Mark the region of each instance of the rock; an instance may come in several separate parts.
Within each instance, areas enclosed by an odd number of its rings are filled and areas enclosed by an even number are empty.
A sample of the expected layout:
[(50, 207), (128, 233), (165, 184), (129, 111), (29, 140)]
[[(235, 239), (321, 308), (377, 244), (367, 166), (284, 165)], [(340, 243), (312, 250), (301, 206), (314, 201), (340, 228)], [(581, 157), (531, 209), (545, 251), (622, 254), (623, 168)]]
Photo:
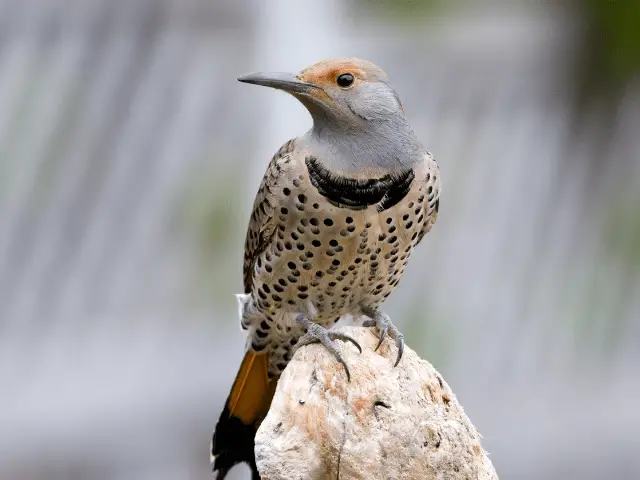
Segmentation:
[(257, 431), (255, 448), (257, 464), (263, 480), (342, 479), (392, 480), (409, 479), (498, 479), (497, 475), (480, 442), (480, 436), (463, 411), (451, 389), (432, 366), (407, 347), (398, 367), (393, 367), (397, 352), (392, 340), (387, 339), (378, 351), (374, 352), (378, 340), (371, 329), (360, 327), (344, 327), (339, 329), (355, 338), (363, 348), (361, 355), (352, 344), (337, 342), (344, 358), (349, 366), (352, 378), (348, 384), (344, 368), (320, 345), (310, 345), (299, 350), (281, 376), (269, 413)]

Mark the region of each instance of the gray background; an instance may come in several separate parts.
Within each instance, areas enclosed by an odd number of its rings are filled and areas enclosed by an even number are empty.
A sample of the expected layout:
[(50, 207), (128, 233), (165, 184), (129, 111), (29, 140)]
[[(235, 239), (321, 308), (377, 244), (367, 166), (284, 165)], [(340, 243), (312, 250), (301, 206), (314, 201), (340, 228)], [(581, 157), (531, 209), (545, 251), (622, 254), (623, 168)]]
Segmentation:
[[(529, 2), (420, 2), (389, 9), (389, 2), (322, 0), (311, 2), (190, 0), (0, 0), (0, 479), (209, 479), (208, 442), (241, 357), (245, 341), (238, 324), (233, 295), (241, 290), (241, 254), (250, 205), (268, 160), (283, 142), (306, 131), (311, 121), (303, 107), (286, 94), (239, 84), (235, 77), (254, 70), (298, 70), (325, 57), (351, 55), (370, 59), (387, 70), (416, 132), (439, 161), (444, 185), (439, 222), (410, 262), (407, 276), (386, 306), (412, 347), (442, 372), (480, 432), (502, 479), (639, 479), (640, 245), (640, 95), (633, 74), (613, 92), (591, 95), (577, 107), (572, 100), (590, 74), (579, 76), (582, 17), (572, 8)], [(233, 478), (246, 478), (248, 469), (238, 468)]]

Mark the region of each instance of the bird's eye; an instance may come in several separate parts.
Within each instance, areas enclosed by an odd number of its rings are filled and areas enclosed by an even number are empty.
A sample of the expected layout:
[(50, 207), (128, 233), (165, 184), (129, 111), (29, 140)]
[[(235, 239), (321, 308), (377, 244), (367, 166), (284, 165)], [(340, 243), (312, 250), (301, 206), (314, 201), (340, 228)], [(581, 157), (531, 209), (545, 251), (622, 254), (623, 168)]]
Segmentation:
[(345, 73), (340, 75), (337, 77), (337, 84), (342, 88), (347, 88), (353, 85), (355, 79), (353, 75), (349, 73)]

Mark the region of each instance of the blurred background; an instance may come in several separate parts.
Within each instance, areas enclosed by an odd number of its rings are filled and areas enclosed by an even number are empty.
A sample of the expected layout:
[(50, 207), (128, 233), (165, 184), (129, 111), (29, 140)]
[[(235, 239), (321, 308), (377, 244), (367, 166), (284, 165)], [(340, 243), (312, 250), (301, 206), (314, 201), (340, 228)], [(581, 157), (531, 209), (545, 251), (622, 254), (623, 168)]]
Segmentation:
[[(480, 432), (502, 479), (640, 479), (640, 367), (640, 1), (494, 1), (241, 0), (0, 0), (0, 480), (207, 479), (209, 438), (241, 358), (245, 339), (239, 327), (233, 294), (241, 291), (241, 254), (252, 199), (271, 155), (287, 140), (305, 132), (312, 122), (303, 107), (284, 93), (238, 84), (237, 75), (258, 70), (297, 71), (327, 56), (357, 56), (370, 59), (387, 70), (416, 132), (439, 162), (444, 184), (439, 221), (414, 256), (402, 285), (386, 306), (414, 349), (442, 372)], [(236, 468), (233, 479), (248, 478), (248, 468)]]

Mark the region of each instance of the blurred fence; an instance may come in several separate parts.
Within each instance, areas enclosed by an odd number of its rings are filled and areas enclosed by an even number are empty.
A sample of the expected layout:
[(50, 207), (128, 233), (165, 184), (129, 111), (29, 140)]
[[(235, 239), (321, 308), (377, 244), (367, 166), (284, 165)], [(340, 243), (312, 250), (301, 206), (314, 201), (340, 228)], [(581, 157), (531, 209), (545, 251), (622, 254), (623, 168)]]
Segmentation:
[[(559, 82), (567, 46), (563, 23), (544, 9), (524, 8), (506, 13), (494, 9), (439, 18), (423, 28), (389, 25), (367, 10), (352, 10), (335, 1), (318, 2), (328, 9), (320, 16), (307, 4), (288, 9), (286, 2), (55, 0), (1, 1), (0, 13), (0, 478), (206, 478), (208, 437), (242, 352), (243, 338), (236, 325), (232, 295), (240, 286), (241, 242), (256, 181), (273, 150), (301, 130), (302, 109), (289, 98), (236, 86), (234, 77), (249, 70), (281, 68), (299, 69), (321, 57), (355, 53), (381, 64), (389, 73), (416, 131), (439, 160), (445, 184), (439, 222), (415, 257), (400, 290), (390, 298), (388, 310), (400, 320), (412, 346), (442, 370), (482, 433), (499, 472), (507, 478), (628, 478), (639, 471), (635, 431), (640, 425), (636, 407), (640, 304), (640, 227), (639, 96), (631, 89), (607, 121), (611, 141), (602, 142), (603, 118), (596, 109), (575, 134), (567, 94)], [(212, 289), (212, 302), (194, 307), (189, 289), (201, 280)], [(303, 25), (314, 17), (313, 36)], [(214, 242), (211, 253), (200, 245)]]

